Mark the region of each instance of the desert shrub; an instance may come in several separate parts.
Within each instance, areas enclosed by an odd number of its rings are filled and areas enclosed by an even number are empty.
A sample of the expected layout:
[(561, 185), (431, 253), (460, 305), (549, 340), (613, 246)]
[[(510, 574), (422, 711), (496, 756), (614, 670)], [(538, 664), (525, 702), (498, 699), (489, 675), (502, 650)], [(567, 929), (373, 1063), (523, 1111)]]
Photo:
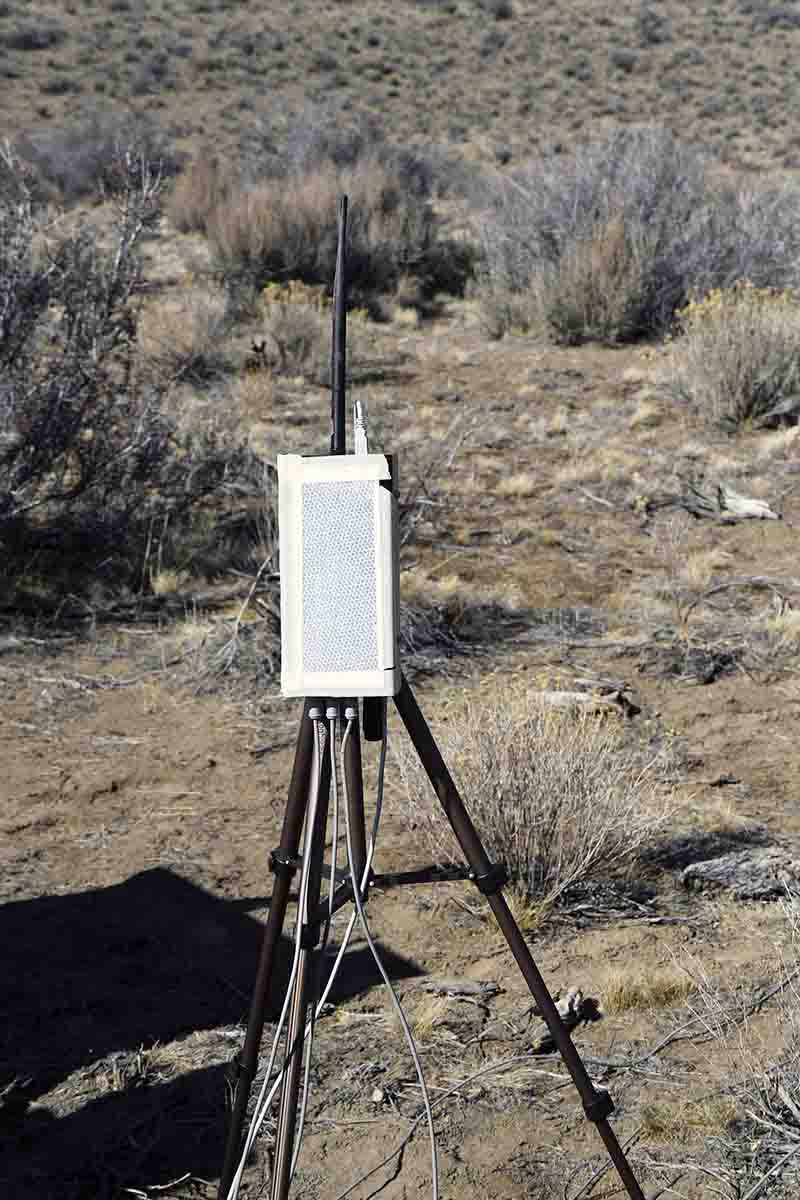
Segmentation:
[(622, 47), (620, 48), (612, 48), (609, 54), (609, 60), (612, 67), (624, 74), (632, 74), (636, 69), (639, 62), (639, 58), (635, 51)]
[(146, 371), (139, 347), (138, 326), (142, 277), (138, 248), (144, 234), (158, 219), (162, 179), (152, 173), (145, 157), (131, 151), (118, 157), (111, 171), (116, 182), (114, 227), (102, 239), (87, 223), (58, 220), (48, 225), (38, 216), (22, 164), (8, 150), (3, 166), (17, 184), (12, 200), (8, 186), (0, 198), (0, 374), (2, 389), (0, 440), (0, 544), (6, 583), (34, 580), (52, 596), (67, 578), (73, 592), (103, 580), (119, 590), (143, 582), (143, 565), (156, 530), (163, 564), (170, 567), (170, 545), (184, 550), (201, 512), (200, 527), (207, 523), (207, 504), (218, 499), (230, 479), (251, 470), (251, 456), (233, 437), (210, 426), (181, 430), (172, 411), (170, 387)]
[(669, 17), (654, 6), (651, 0), (643, 0), (639, 8), (636, 19), (637, 28), (641, 44), (646, 47), (666, 43), (671, 39), (672, 33)]
[(714, 289), (704, 297), (691, 301), (679, 311), (677, 333), (669, 357), (668, 382), (674, 395), (714, 421), (733, 427), (763, 417), (800, 387), (800, 302), (793, 292), (757, 287), (745, 282), (726, 289)]
[[(669, 812), (658, 759), (648, 760), (627, 742), (616, 724), (584, 710), (568, 711), (549, 709), (533, 695), (505, 696), (499, 705), (485, 704), (479, 712), (468, 705), (448, 716), (448, 732), (442, 740), (443, 754), (461, 788), (491, 858), (505, 862), (514, 886), (527, 898), (549, 907), (579, 883), (606, 878), (630, 866), (639, 852), (662, 828)], [(426, 778), (414, 758), (400, 751), (400, 764), (408, 794), (408, 815), (414, 833), (439, 862), (458, 862), (463, 859)]]
[(332, 130), (329, 122), (309, 120), (307, 127), (289, 131), (282, 160), (264, 156), (251, 144), (245, 156), (251, 183), (219, 205), (207, 224), (214, 263), (233, 294), (252, 295), (268, 283), (293, 278), (331, 289), (335, 271), (337, 201), (343, 193), (349, 196), (348, 245), (348, 281), (350, 298), (355, 305), (375, 307), (376, 297), (391, 293), (402, 275), (414, 275), (427, 297), (438, 291), (462, 292), (472, 267), (471, 247), (443, 238), (440, 220), (430, 201), (431, 176), (424, 160), (390, 145), (367, 128)]
[(760, 286), (784, 286), (795, 281), (800, 259), (800, 234), (796, 189), (787, 183), (769, 188), (742, 187), (714, 180), (700, 151), (682, 144), (666, 128), (633, 125), (582, 145), (570, 156), (550, 154), (508, 178), (498, 177), (493, 192), (480, 208), (475, 228), (483, 246), (481, 284), (489, 330), (498, 336), (512, 327), (546, 326), (559, 342), (573, 344), (592, 339), (613, 343), (665, 332), (691, 294), (749, 278)]
[(0, 45), (9, 50), (32, 51), (38, 51), (52, 48), (62, 42), (66, 37), (65, 30), (56, 24), (26, 22), (7, 32), (0, 34)]
[(323, 382), (328, 382), (331, 347), (329, 300), (322, 286), (313, 287), (294, 280), (284, 285), (272, 284), (265, 288), (262, 294), (264, 316), (265, 356), (277, 372), (294, 375), (303, 374)]
[(479, 0), (479, 7), (483, 12), (497, 20), (504, 20), (511, 19), (514, 14), (513, 5), (510, 0)]
[(156, 298), (142, 308), (137, 322), (138, 341), (149, 365), (153, 366), (165, 381), (177, 382), (183, 380), (199, 385), (209, 383), (230, 369), (231, 363), (225, 343), (230, 327), (225, 298), (222, 294), (206, 289), (184, 290), (180, 297)]
[(20, 137), (15, 144), (16, 155), (33, 168), (34, 176), (30, 184), (36, 196), (69, 205), (87, 197), (95, 197), (114, 190), (116, 186), (114, 175), (122, 148), (134, 145), (147, 160), (151, 170), (157, 170), (164, 177), (177, 171), (178, 159), (169, 149), (162, 132), (143, 116), (130, 114), (111, 114), (106, 116), (99, 115), (58, 128)]
[[(277, 375), (301, 375), (321, 386), (327, 387), (330, 383), (332, 317), (330, 296), (322, 285), (308, 285), (299, 280), (290, 280), (285, 284), (271, 284), (263, 289), (259, 305), (263, 336), (254, 340), (254, 365), (266, 365)], [(360, 370), (368, 365), (370, 351), (366, 309), (353, 309), (349, 314), (348, 332), (347, 375), (350, 383), (356, 378)]]
[(182, 232), (205, 232), (211, 215), (228, 198), (231, 188), (231, 168), (213, 154), (204, 154), (186, 166), (176, 179), (165, 207), (166, 214), (177, 229)]

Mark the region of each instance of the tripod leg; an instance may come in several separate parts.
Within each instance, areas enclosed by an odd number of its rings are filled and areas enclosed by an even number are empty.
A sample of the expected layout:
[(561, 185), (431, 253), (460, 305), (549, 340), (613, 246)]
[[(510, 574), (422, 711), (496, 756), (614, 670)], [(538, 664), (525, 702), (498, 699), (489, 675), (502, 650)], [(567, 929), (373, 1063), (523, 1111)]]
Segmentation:
[(310, 788), (314, 745), (314, 728), (308, 714), (312, 706), (319, 705), (320, 701), (306, 700), (298, 736), (292, 775), (279, 848), (272, 854), (271, 863), (275, 879), (251, 1004), (245, 1040), (238, 1062), (238, 1075), (223, 1167), (218, 1192), (218, 1200), (226, 1200), (236, 1170), (241, 1149), (242, 1135), (252, 1083), (256, 1073), (269, 993), (273, 971), (274, 954), (282, 932), (300, 841)]
[(595, 1124), (631, 1200), (646, 1200), (608, 1119), (614, 1107), (608, 1092), (596, 1090), (574, 1045), (501, 890), (505, 877), (504, 871), (493, 866), (489, 858), (407, 681), (403, 678), (395, 702), (413, 745), (449, 821), (479, 889), (486, 895), (495, 917), (581, 1098), (586, 1117)]
[(314, 952), (320, 940), (320, 925), (306, 923), (307, 914), (317, 909), (320, 899), (331, 774), (329, 754), (323, 754), (322, 760), (311, 768), (317, 775), (319, 791), (309, 851), (311, 860), (305, 913), (299, 914), (299, 919), (304, 922), (298, 968), (291, 1001), (286, 1042), (289, 1064), (282, 1084), (277, 1122), (271, 1195), (273, 1200), (286, 1200), (289, 1189), (306, 1026), (311, 988), (311, 972), (315, 969)]

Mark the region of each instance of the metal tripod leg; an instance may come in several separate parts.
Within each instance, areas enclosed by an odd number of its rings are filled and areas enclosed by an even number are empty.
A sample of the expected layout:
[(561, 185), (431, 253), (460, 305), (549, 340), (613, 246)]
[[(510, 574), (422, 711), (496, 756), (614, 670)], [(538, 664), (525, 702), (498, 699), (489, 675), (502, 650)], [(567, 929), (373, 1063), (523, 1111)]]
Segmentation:
[(419, 758), (427, 774), (468, 863), (475, 883), (486, 896), (497, 921), (581, 1098), (586, 1117), (595, 1124), (631, 1200), (646, 1200), (608, 1119), (614, 1106), (608, 1093), (595, 1088), (559, 1014), (522, 934), (511, 913), (501, 891), (505, 878), (505, 870), (492, 865), (407, 681), (403, 678), (395, 700), (398, 710)]
[(313, 724), (308, 715), (311, 708), (322, 703), (316, 700), (306, 700), (297, 741), (292, 777), (279, 847), (270, 857), (275, 879), (251, 1004), (245, 1040), (238, 1062), (238, 1075), (223, 1167), (218, 1192), (218, 1200), (226, 1200), (240, 1156), (243, 1130), (252, 1083), (256, 1073), (269, 993), (273, 975), (275, 951), (283, 928), (293, 875), (297, 866), (297, 858), (310, 790), (314, 744)]
[(288, 1066), (281, 1089), (277, 1121), (271, 1192), (272, 1200), (286, 1200), (289, 1189), (307, 1018), (310, 997), (313, 1003), (312, 973), (316, 966), (314, 954), (320, 939), (320, 923), (308, 923), (308, 914), (317, 911), (320, 899), (331, 774), (329, 754), (323, 752), (322, 762), (314, 761), (312, 787), (319, 787), (314, 824), (310, 842), (310, 863), (306, 909), (298, 918), (303, 922), (298, 967), (290, 1004), (286, 1044)]

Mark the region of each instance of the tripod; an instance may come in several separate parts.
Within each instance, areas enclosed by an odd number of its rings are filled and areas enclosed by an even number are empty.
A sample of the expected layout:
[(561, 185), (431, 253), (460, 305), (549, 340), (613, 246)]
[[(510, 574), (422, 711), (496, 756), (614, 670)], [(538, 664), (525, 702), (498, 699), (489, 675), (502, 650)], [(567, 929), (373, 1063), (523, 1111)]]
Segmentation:
[[(363, 791), (360, 718), (357, 700), (337, 701), (329, 710), (323, 698), (305, 700), (279, 846), (269, 856), (275, 878), (243, 1048), (238, 1060), (238, 1073), (218, 1200), (227, 1200), (242, 1151), (242, 1137), (251, 1089), (257, 1068), (276, 951), (285, 920), (292, 879), (301, 865), (300, 844), (305, 825), (299, 934), (288, 996), (287, 1061), (281, 1084), (270, 1200), (287, 1200), (292, 1169), (305, 1034), (313, 985), (314, 957), (323, 924), (332, 913), (354, 899), (360, 910), (371, 884), (387, 887), (462, 878), (470, 880), (485, 896), (579, 1094), (587, 1120), (593, 1122), (631, 1200), (646, 1200), (609, 1120), (614, 1106), (608, 1092), (595, 1089), (501, 890), (508, 879), (504, 867), (491, 862), (405, 677), (393, 701), (468, 865), (449, 871), (429, 869), (373, 876), (367, 848)], [(343, 703), (349, 731), (342, 744), (352, 883), (338, 886), (325, 904), (320, 902), (329, 794), (333, 776), (329, 756), (320, 753), (317, 729), (323, 715), (337, 714), (339, 703)], [(342, 198), (339, 211), (339, 237), (334, 305), (331, 453), (345, 453), (344, 416), (344, 251), (348, 200)], [(363, 734), (369, 740), (383, 739), (386, 719), (385, 701), (363, 700)]]

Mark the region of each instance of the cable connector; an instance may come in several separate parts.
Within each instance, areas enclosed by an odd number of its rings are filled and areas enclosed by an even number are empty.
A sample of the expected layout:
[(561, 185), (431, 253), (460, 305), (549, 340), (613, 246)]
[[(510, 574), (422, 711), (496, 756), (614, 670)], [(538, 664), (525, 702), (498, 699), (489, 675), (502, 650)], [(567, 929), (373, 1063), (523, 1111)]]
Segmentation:
[(356, 455), (366, 455), (368, 451), (367, 426), (365, 407), (361, 400), (356, 400), (353, 407), (354, 421), (354, 451)]

